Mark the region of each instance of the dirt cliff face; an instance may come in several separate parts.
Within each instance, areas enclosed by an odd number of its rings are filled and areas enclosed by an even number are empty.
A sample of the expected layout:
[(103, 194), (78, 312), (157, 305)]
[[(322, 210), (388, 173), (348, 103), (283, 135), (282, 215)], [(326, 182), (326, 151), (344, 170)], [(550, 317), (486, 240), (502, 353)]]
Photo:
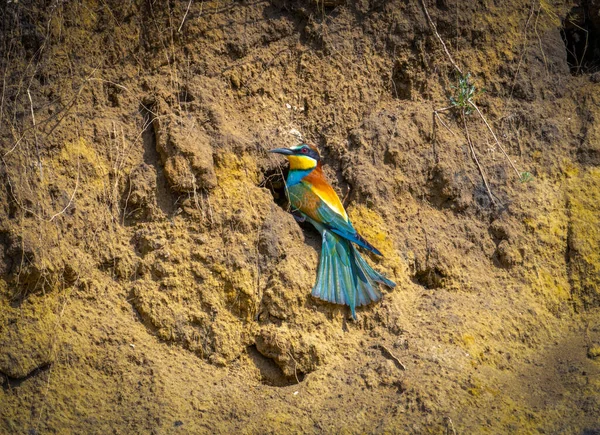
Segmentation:
[[(0, 193), (0, 432), (15, 433), (373, 433), (596, 433), (600, 428), (600, 81), (594, 17), (594, 2), (510, 2), (404, 1), (121, 2), (8, 1), (1, 9)], [(315, 281), (320, 248), (320, 235), (288, 213), (284, 190), (285, 161), (266, 150), (298, 144), (298, 135), (320, 147), (327, 175), (360, 233), (385, 255), (367, 260), (398, 284), (380, 303), (358, 309), (358, 322), (351, 321), (348, 308), (320, 302), (309, 295)], [(468, 80), (461, 82), (435, 31)]]

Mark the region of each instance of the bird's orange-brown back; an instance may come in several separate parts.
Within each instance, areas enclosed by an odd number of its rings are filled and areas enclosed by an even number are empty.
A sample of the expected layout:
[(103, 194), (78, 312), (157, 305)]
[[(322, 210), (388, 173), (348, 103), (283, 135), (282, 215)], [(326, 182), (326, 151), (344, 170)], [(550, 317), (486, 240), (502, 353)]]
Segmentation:
[(348, 216), (338, 196), (334, 190), (326, 180), (321, 167), (321, 163), (319, 162), (318, 166), (302, 180), (309, 183), (312, 185), (312, 191), (316, 194), (333, 210), (341, 216), (348, 222)]

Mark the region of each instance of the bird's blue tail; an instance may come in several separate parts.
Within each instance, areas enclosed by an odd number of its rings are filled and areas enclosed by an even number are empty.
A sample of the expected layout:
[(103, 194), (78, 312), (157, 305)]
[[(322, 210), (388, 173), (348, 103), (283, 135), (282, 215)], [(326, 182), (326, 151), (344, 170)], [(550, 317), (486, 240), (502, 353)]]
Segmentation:
[(365, 305), (380, 300), (382, 296), (377, 283), (381, 283), (393, 288), (396, 284), (373, 269), (364, 259), (352, 243), (340, 236), (328, 230), (322, 229), (322, 249), (316, 284), (312, 291), (312, 295), (318, 298), (332, 303), (348, 305), (351, 309), (352, 317), (356, 319), (355, 307)]

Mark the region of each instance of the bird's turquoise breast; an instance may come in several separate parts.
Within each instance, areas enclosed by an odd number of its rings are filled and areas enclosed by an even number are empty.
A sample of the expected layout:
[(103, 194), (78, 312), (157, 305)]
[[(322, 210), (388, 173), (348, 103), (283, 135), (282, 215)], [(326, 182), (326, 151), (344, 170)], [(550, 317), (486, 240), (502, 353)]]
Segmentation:
[(291, 169), (288, 174), (286, 181), (288, 188), (292, 186), (298, 185), (304, 177), (305, 177), (311, 173), (313, 169), (303, 170)]
[(292, 185), (287, 186), (289, 200), (293, 208), (294, 208), (307, 214), (311, 214), (310, 211), (317, 207), (319, 198), (310, 189), (310, 188), (303, 183), (299, 183)]

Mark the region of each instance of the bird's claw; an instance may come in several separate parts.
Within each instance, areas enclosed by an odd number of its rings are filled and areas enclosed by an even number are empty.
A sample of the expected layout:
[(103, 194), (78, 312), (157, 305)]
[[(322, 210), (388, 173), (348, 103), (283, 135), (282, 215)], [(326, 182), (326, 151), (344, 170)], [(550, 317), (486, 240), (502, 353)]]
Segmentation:
[(306, 217), (302, 215), (297, 214), (294, 212), (292, 212), (292, 215), (294, 218), (298, 223), (302, 223), (306, 221)]

